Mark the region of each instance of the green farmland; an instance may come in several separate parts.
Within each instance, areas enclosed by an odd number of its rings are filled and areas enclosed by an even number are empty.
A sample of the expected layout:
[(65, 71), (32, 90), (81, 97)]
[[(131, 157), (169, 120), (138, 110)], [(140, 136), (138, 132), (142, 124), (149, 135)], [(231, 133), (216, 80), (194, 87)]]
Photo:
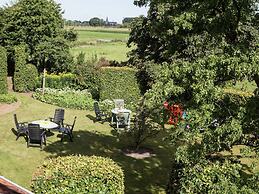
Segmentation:
[(96, 55), (99, 58), (103, 57), (109, 60), (123, 61), (127, 60), (127, 53), (131, 50), (126, 45), (129, 36), (129, 32), (128, 29), (108, 28), (93, 28), (87, 27), (89, 28), (75, 28), (78, 34), (78, 39), (75, 44), (71, 51), (74, 56), (76, 56), (81, 52), (85, 52), (87, 58), (91, 58), (91, 57)]

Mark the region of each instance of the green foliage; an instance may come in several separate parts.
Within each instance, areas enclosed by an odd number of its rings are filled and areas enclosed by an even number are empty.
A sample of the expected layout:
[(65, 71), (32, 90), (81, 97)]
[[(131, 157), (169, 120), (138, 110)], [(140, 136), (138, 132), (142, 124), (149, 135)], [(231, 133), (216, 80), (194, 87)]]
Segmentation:
[(101, 26), (105, 24), (104, 20), (97, 17), (93, 17), (95, 18), (91, 18), (89, 21), (90, 26)]
[(0, 41), (1, 45), (8, 48), (11, 48), (22, 43), (26, 45), (28, 49), (28, 56), (25, 58), (37, 67), (40, 72), (45, 67), (52, 71), (61, 71), (70, 69), (68, 66), (71, 61), (71, 57), (69, 53), (69, 42), (76, 38), (72, 32), (64, 30), (64, 22), (62, 18), (62, 10), (59, 4), (52, 0), (20, 0), (10, 6), (4, 7), (3, 12), (3, 18), (2, 22), (4, 23), (2, 31), (3, 35)]
[(37, 69), (34, 65), (30, 64), (26, 64), (26, 56), (25, 47), (23, 46), (16, 46), (15, 49), (15, 64), (14, 83), (14, 87), (15, 91), (19, 92), (23, 92), (32, 91), (35, 89), (37, 83), (38, 73)]
[(178, 190), (176, 189), (173, 181), (176, 181), (174, 176), (171, 178), (170, 187), (169, 193), (175, 193), (181, 191), (181, 193), (233, 193), (249, 193), (254, 194), (258, 192), (259, 186), (258, 181), (259, 177), (258, 173), (254, 178), (247, 174), (244, 174), (242, 170), (242, 165), (238, 164), (234, 164), (230, 161), (218, 162), (212, 163), (214, 162), (207, 163), (205, 160), (204, 163), (200, 163), (192, 166), (187, 166), (178, 172), (178, 177), (181, 181)]
[(77, 83), (82, 87), (88, 89), (91, 93), (94, 99), (99, 100), (100, 82), (99, 73), (97, 69), (95, 67), (97, 60), (97, 58), (98, 57), (94, 56), (90, 59), (86, 61), (85, 60), (85, 54), (82, 52), (81, 51), (77, 58), (77, 62), (76, 67), (74, 71), (77, 77)]
[[(255, 147), (259, 145), (257, 127), (252, 128), (258, 124), (258, 114), (255, 110), (258, 106), (258, 96), (243, 91), (233, 94), (225, 90), (225, 86), (233, 87), (237, 81), (252, 80), (259, 86), (258, 49), (259, 32), (258, 7), (256, 1), (238, 1), (234, 0), (220, 1), (190, 1), (136, 0), (135, 4), (139, 6), (149, 5), (148, 17), (141, 17), (134, 21), (128, 45), (137, 45), (131, 54), (131, 59), (136, 66), (145, 73), (141, 80), (146, 81), (145, 90), (146, 106), (153, 109), (160, 108), (165, 99), (173, 103), (181, 103), (190, 117), (172, 128), (169, 137), (172, 143), (177, 148), (175, 156), (176, 164), (173, 168), (176, 177), (172, 184), (175, 189), (171, 193), (238, 193), (257, 193), (259, 188), (253, 186), (242, 175), (247, 170), (253, 172), (250, 167), (236, 166), (237, 162), (242, 163), (242, 159), (235, 157), (236, 161), (228, 160), (229, 164), (219, 164), (220, 161), (230, 158), (229, 156), (222, 157), (221, 153), (225, 151), (232, 151), (233, 146), (243, 144), (251, 148), (258, 155), (258, 151)], [(258, 176), (251, 172), (251, 179), (256, 180)], [(206, 173), (209, 169), (214, 173)], [(227, 169), (222, 171), (221, 167)]]
[(0, 104), (3, 103), (11, 104), (12, 103), (17, 102), (17, 99), (15, 95), (11, 94), (0, 94)]
[(136, 75), (136, 70), (131, 68), (123, 67), (105, 67), (100, 69), (101, 76), (100, 74), (101, 83), (100, 98), (101, 100), (110, 99), (110, 100), (117, 99), (124, 99), (126, 106), (131, 107), (133, 108), (136, 104), (141, 96), (140, 94), (140, 90), (137, 82)]
[(57, 89), (45, 88), (44, 95), (42, 93), (42, 89), (36, 89), (36, 91), (33, 95), (34, 98), (40, 101), (51, 104), (56, 105), (61, 107), (79, 109), (83, 109), (92, 110), (94, 101), (91, 95), (87, 90), (79, 91), (67, 88), (61, 89)]
[(90, 157), (86, 156), (67, 156), (65, 157), (59, 157), (54, 159), (50, 159), (44, 163), (41, 167), (35, 174), (32, 183), (32, 188), (35, 193), (103, 193), (120, 194), (124, 193), (124, 175), (122, 170), (115, 162), (110, 159), (101, 157), (93, 156)]
[(6, 50), (2, 47), (0, 45), (0, 94), (6, 94), (7, 92), (7, 59)]
[[(60, 89), (67, 88), (65, 87), (76, 89), (80, 89), (80, 87), (77, 83), (76, 75), (71, 73), (62, 73), (57, 75), (55, 74), (46, 74), (45, 77), (45, 87), (49, 88)], [(42, 86), (42, 78), (43, 80), (42, 74), (41, 77), (39, 79), (37, 87), (39, 87), (38, 88)]]

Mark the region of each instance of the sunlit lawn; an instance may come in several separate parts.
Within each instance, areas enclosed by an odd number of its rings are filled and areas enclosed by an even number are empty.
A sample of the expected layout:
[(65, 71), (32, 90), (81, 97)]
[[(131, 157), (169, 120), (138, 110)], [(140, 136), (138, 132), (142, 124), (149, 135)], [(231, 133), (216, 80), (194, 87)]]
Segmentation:
[(82, 110), (75, 110), (65, 109), (65, 122), (72, 123), (74, 116), (78, 117), (74, 133), (74, 142), (65, 141), (61, 143), (57, 131), (47, 137), (47, 145), (42, 151), (36, 147), (27, 148), (24, 138), (22, 136), (15, 142), (15, 135), (10, 131), (14, 126), (13, 117), (13, 113), (17, 114), (19, 121), (30, 121), (47, 118), (53, 115), (55, 106), (50, 105), (39, 102), (27, 96), (18, 93), (17, 95), (22, 104), (15, 112), (0, 116), (0, 174), (22, 186), (29, 188), (32, 175), (38, 166), (42, 164), (49, 157), (54, 157), (62, 155), (78, 154), (85, 155), (95, 155), (109, 157), (119, 164), (124, 169), (125, 177), (126, 193), (164, 193), (168, 178), (168, 174), (170, 171), (170, 160), (173, 149), (161, 142), (161, 138), (157, 138), (153, 141), (148, 142), (145, 146), (153, 149), (156, 155), (147, 159), (136, 159), (123, 155), (121, 149), (128, 145), (127, 138), (122, 142), (112, 135), (111, 131), (112, 129), (107, 121), (103, 124), (93, 122), (94, 114), (93, 112)]
[(77, 31), (78, 35), (78, 39), (75, 43), (75, 45), (71, 50), (73, 56), (77, 56), (80, 52), (85, 52), (88, 59), (95, 55), (99, 58), (103, 57), (109, 60), (124, 61), (128, 60), (127, 59), (127, 54), (131, 49), (132, 48), (128, 48), (126, 44), (129, 37), (129, 33), (128, 29), (110, 28), (91, 28), (87, 27), (89, 28), (76, 28), (75, 30)]

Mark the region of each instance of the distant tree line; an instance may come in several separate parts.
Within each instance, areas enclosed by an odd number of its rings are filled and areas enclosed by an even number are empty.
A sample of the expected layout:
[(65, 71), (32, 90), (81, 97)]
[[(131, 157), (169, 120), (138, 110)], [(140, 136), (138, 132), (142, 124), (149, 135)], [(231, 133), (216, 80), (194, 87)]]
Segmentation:
[(94, 17), (89, 20), (89, 21), (71, 20), (66, 20), (65, 18), (65, 25), (70, 26), (117, 26), (117, 27), (121, 26), (125, 27), (129, 27), (130, 23), (135, 19), (138, 17), (125, 17), (122, 21), (122, 25), (121, 25), (116, 22), (112, 22), (108, 21), (108, 17), (106, 20), (96, 17)]

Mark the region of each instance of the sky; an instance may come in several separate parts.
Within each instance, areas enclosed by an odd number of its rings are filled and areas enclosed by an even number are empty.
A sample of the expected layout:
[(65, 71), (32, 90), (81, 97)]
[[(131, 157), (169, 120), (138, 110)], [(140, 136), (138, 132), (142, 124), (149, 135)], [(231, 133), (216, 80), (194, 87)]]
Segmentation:
[[(122, 22), (123, 18), (128, 17), (135, 17), (141, 15), (146, 15), (147, 13), (147, 9), (146, 7), (140, 8), (136, 6), (133, 4), (133, 0), (55, 0), (56, 2), (61, 4), (61, 6), (64, 11), (63, 17), (66, 19), (73, 20), (78, 20), (85, 21), (89, 20), (93, 17), (98, 17), (105, 20), (107, 16), (109, 20), (110, 21), (114, 21), (118, 23)], [(2, 6), (6, 4), (6, 3), (10, 4), (11, 2), (15, 2), (15, 0), (0, 0), (0, 6)]]

